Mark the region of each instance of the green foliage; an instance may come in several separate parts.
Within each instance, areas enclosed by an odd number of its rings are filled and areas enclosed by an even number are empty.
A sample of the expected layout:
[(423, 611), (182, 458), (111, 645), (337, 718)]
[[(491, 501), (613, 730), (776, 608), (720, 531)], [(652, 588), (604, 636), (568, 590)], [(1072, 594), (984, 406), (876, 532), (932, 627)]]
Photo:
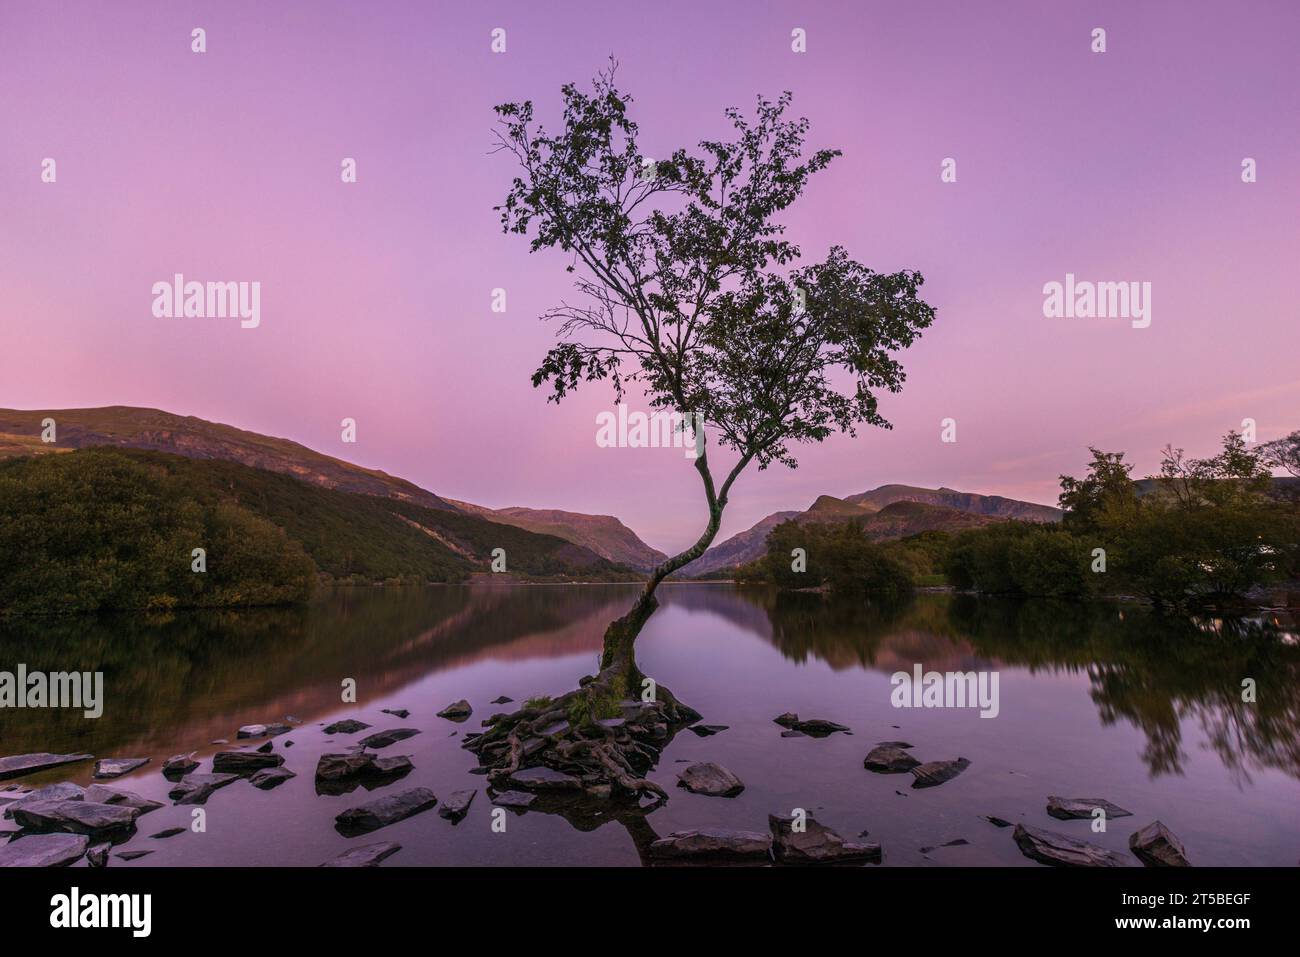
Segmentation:
[[(826, 524), (786, 521), (772, 530), (767, 539), (767, 554), (760, 564), (766, 579), (788, 589), (812, 588), (827, 586), (838, 594), (899, 594), (910, 590), (915, 582), (917, 564), (924, 555), (923, 547), (910, 555), (893, 544), (879, 544), (868, 541), (857, 523)], [(802, 548), (806, 554), (806, 569), (801, 572), (793, 570), (792, 550)]]
[[(313, 587), (317, 571), (310, 558), (274, 524), (232, 502), (197, 499), (164, 470), (112, 449), (0, 461), (0, 612), (38, 614), (92, 612), (107, 609), (155, 609), (273, 604), (306, 600)], [(207, 572), (201, 575), (190, 568), (194, 548), (207, 550)]]

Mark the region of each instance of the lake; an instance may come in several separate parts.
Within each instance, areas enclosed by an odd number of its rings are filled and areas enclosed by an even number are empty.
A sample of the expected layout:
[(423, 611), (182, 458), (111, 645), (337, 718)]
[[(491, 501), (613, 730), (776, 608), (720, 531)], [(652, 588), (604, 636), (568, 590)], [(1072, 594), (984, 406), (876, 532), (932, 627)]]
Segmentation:
[[(924, 593), (900, 602), (835, 601), (725, 584), (668, 584), (638, 644), (641, 669), (725, 731), (706, 737), (677, 732), (650, 777), (671, 793), (669, 802), (648, 814), (593, 812), (578, 818), (534, 811), (507, 812), (505, 833), (494, 832), (485, 779), (461, 741), (498, 709), (490, 700), (562, 693), (596, 670), (604, 627), (629, 607), (637, 586), (449, 586), (337, 589), (304, 608), (12, 623), (0, 633), (3, 669), (104, 671), (103, 717), (89, 721), (73, 710), (0, 710), (0, 754), (51, 751), (153, 759), (150, 765), (106, 784), (164, 801), (115, 852), (149, 849), (149, 856), (111, 865), (317, 865), (358, 844), (396, 840), (403, 848), (383, 865), (638, 865), (647, 840), (683, 829), (712, 825), (765, 831), (768, 814), (803, 808), (851, 841), (864, 832), (884, 849), (883, 866), (1037, 865), (986, 815), (1063, 832), (1124, 854), (1130, 833), (1158, 818), (1179, 837), (1197, 865), (1294, 865), (1300, 857), (1300, 644), (1287, 622), (1161, 618), (1137, 605), (1080, 605)], [(240, 780), (207, 800), (205, 833), (189, 831), (192, 807), (171, 805), (160, 763), (172, 754), (196, 750), (204, 772), (220, 738), (235, 746), (237, 727), (287, 718), (302, 722), (273, 743), (297, 777), (268, 792)], [(408, 727), (422, 731), (379, 752), (410, 756), (415, 769), (398, 783), (339, 795), (317, 795), (313, 773), (320, 754), (343, 751), (362, 735), (324, 735), (323, 724), (351, 716), (380, 729)], [(920, 664), (927, 671), (997, 671), (1000, 713), (989, 720), (973, 708), (894, 708), (890, 676)], [(470, 813), (455, 825), (430, 810), (362, 837), (347, 838), (333, 827), (336, 813), (389, 792), (420, 785), (440, 796), (477, 787)], [(940, 787), (912, 789), (912, 775), (865, 771), (862, 759), (876, 742), (901, 739), (922, 762), (967, 757), (970, 767)], [(1044, 812), (1048, 795), (1105, 798), (1134, 813), (1093, 834), (1088, 820), (1056, 821)], [(719, 762), (744, 780), (745, 790), (734, 799), (696, 795), (673, 786), (688, 761)], [(774, 717), (790, 711), (847, 725), (853, 733), (785, 738)], [(88, 761), (19, 779), (22, 784), (91, 783)], [(464, 724), (434, 716), (461, 697), (475, 710)], [(358, 704), (341, 703), (341, 681), (356, 679)], [(1255, 703), (1241, 701), (1246, 677), (1258, 683)], [(165, 840), (148, 836), (173, 826), (188, 830)], [(400, 720), (381, 709), (409, 709)]]

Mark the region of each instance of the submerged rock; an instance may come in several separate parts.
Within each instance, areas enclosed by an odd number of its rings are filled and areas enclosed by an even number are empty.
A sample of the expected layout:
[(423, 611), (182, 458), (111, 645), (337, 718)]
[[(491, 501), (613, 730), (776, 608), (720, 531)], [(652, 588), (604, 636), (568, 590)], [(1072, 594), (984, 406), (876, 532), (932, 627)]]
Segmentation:
[(772, 847), (772, 837), (768, 833), (720, 828), (700, 828), (672, 833), (651, 843), (648, 853), (651, 858), (666, 861), (695, 861), (706, 862), (769, 863)]
[(83, 834), (61, 833), (28, 835), (0, 846), (0, 867), (44, 867), (67, 866), (79, 860), (85, 853), (89, 844), (89, 838)]
[(734, 797), (743, 791), (745, 785), (733, 772), (713, 762), (700, 762), (691, 765), (679, 772), (679, 786), (695, 793), (711, 796)]
[(93, 836), (131, 830), (140, 813), (138, 809), (124, 806), (103, 804), (84, 800), (57, 800), (25, 804), (14, 810), (14, 819), (21, 827), (38, 832), (52, 832), (59, 831)]
[(141, 815), (147, 814), (164, 806), (162, 802), (146, 798), (134, 792), (100, 785), (93, 785), (85, 791), (84, 800), (111, 805), (120, 805), (133, 808), (139, 811)]
[(514, 699), (503, 695), (491, 701), (490, 703), (496, 705), (507, 703), (512, 703)]
[(186, 832), (186, 828), (180, 827), (172, 827), (165, 829), (150, 836), (150, 839), (166, 839)]
[(879, 863), (881, 859), (881, 845), (848, 842), (833, 830), (815, 821), (810, 814), (805, 818), (803, 831), (794, 830), (795, 818), (769, 815), (769, 826), (773, 839), (773, 850), (777, 861), (787, 864)]
[(335, 858), (321, 865), (323, 867), (376, 867), (383, 860), (401, 850), (401, 845), (394, 842), (381, 842), (358, 847), (350, 848)]
[(359, 741), (360, 746), (364, 748), (382, 748), (421, 733), (418, 729), (410, 728), (398, 728), (374, 733)]
[(438, 813), (441, 817), (455, 822), (460, 820), (467, 814), (473, 799), (477, 793), (476, 789), (454, 791), (438, 808)]
[(692, 726), (688, 729), (700, 737), (708, 737), (729, 729), (729, 726), (721, 725), (711, 725), (697, 724)]
[(508, 783), (525, 790), (540, 791), (579, 790), (583, 787), (581, 780), (573, 776), (545, 766), (538, 766), (517, 771), (510, 775)]
[(162, 772), (164, 776), (181, 776), (199, 767), (199, 762), (193, 758), (196, 752), (190, 752), (185, 754), (180, 754), (170, 757), (163, 763)]
[(437, 712), (437, 716), (456, 721), (463, 721), (469, 718), (472, 714), (472, 709), (467, 700), (462, 699), (449, 705), (441, 711)]
[(1067, 798), (1051, 795), (1048, 799), (1046, 810), (1050, 816), (1062, 820), (1092, 818), (1094, 809), (1103, 809), (1107, 818), (1131, 816), (1131, 812), (1102, 798)]
[(972, 763), (964, 758), (960, 757), (954, 760), (931, 762), (919, 765), (911, 769), (914, 779), (912, 785), (913, 789), (938, 786), (954, 778), (964, 771)]
[(179, 805), (203, 805), (213, 792), (238, 780), (240, 776), (233, 774), (220, 774), (190, 773), (170, 789), (169, 796)]
[(120, 860), (129, 861), (139, 859), (154, 852), (151, 850), (133, 850), (123, 852), (116, 855)]
[(371, 727), (369, 724), (353, 719), (344, 719), (330, 724), (323, 728), (323, 733), (328, 735), (339, 734), (352, 734)]
[(1192, 867), (1180, 840), (1158, 820), (1130, 835), (1129, 844), (1130, 849), (1147, 867)]
[(284, 756), (277, 754), (269, 754), (252, 751), (227, 751), (216, 753), (213, 757), (212, 766), (213, 772), (243, 774), (265, 768), (278, 767), (284, 763)]
[(261, 769), (250, 777), (249, 781), (253, 786), (263, 790), (270, 790), (290, 779), (296, 777), (295, 773), (283, 767)]
[(810, 736), (819, 737), (824, 737), (837, 732), (847, 732), (851, 730), (846, 726), (823, 719), (813, 719), (801, 720), (797, 714), (792, 712), (787, 712), (772, 720), (776, 723), (783, 726), (792, 731), (798, 731)]
[(787, 712), (773, 719), (773, 722), (791, 729), (799, 721), (798, 714), (791, 712)]
[(404, 720), (409, 716), (410, 712), (406, 709), (399, 708), (397, 709), (381, 709), (382, 713), (386, 713), (397, 717)]
[(433, 807), (438, 800), (431, 790), (420, 786), (394, 795), (387, 795), (363, 805), (345, 810), (335, 817), (340, 828), (352, 831), (372, 831), (397, 822)]
[(491, 799), (494, 804), (504, 807), (519, 808), (526, 808), (534, 802), (537, 796), (532, 793), (508, 790), (494, 794)]
[(871, 750), (864, 760), (864, 768), (879, 773), (889, 774), (896, 773), (905, 773), (919, 766), (921, 762), (901, 748), (891, 744), (880, 744)]
[(0, 780), (10, 779), (61, 765), (89, 760), (93, 760), (93, 755), (87, 753), (69, 754), (59, 754), (42, 752), (4, 757), (0, 757)]
[(1012, 822), (995, 816), (984, 816), (984, 819), (995, 826), (1001, 828), (1012, 826)]
[(1024, 856), (1048, 865), (1066, 867), (1105, 867), (1126, 866), (1126, 860), (1105, 849), (1056, 832), (1017, 824), (1013, 833), (1013, 838)]

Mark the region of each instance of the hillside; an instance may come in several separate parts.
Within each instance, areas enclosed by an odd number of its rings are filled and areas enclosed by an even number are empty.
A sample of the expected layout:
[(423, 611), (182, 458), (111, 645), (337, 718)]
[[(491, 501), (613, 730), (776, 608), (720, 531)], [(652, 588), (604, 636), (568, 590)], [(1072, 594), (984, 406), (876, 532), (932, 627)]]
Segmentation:
[[(491, 509), (465, 502), (453, 502), (405, 480), (328, 456), (288, 439), (275, 438), (194, 417), (145, 408), (114, 406), (93, 409), (23, 410), (0, 409), (0, 458), (64, 452), (82, 448), (107, 446), (167, 452), (196, 459), (232, 461), (258, 469), (286, 474), (311, 485), (409, 502), (430, 508), (463, 512), (497, 523), (562, 538), (614, 563), (645, 572), (664, 559), (665, 555), (642, 541), (616, 518), (557, 510), (523, 508)], [(41, 421), (53, 417), (57, 426), (56, 444), (41, 442)]]
[[(197, 460), (167, 453), (121, 448), (90, 448), (59, 455), (15, 457), (0, 461), (0, 610), (40, 613), (285, 603), (303, 600), (318, 577), (355, 581), (456, 582), (488, 571), (493, 549), (504, 548), (508, 573), (515, 578), (612, 581), (634, 579), (636, 574), (570, 542), (442, 508), (311, 485), (284, 474), (223, 460)], [(191, 549), (206, 549), (207, 573), (191, 572)]]
[(492, 521), (558, 537), (582, 546), (611, 561), (641, 571), (649, 571), (667, 557), (664, 553), (647, 545), (630, 529), (614, 516), (594, 515), (551, 509), (535, 509), (517, 506), (499, 509), (492, 509), (460, 501), (448, 499), (451, 504), (463, 511), (481, 516)]
[(787, 520), (812, 523), (860, 522), (867, 537), (880, 541), (904, 537), (926, 531), (955, 531), (1000, 520), (1059, 521), (1062, 513), (1058, 509), (1002, 497), (960, 492), (946, 488), (930, 489), (894, 484), (842, 498), (822, 494), (805, 510), (772, 513), (750, 528), (709, 549), (701, 558), (687, 566), (681, 573), (689, 577), (717, 576), (764, 555), (766, 537), (773, 528)]

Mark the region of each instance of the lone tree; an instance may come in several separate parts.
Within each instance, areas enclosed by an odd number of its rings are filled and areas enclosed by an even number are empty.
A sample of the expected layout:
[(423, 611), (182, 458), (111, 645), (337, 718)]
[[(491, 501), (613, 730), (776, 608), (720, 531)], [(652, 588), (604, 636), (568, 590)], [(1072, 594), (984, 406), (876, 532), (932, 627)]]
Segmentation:
[[(800, 252), (774, 218), (800, 197), (809, 179), (841, 154), (828, 148), (804, 155), (807, 119), (786, 119), (790, 93), (773, 102), (759, 97), (753, 117), (727, 109), (735, 135), (653, 161), (638, 149), (638, 125), (628, 116), (632, 98), (616, 88), (613, 62), (587, 92), (565, 84), (562, 127), (552, 134), (535, 123), (532, 101), (498, 105), (497, 151), (512, 154), (520, 169), (500, 210), (503, 231), (529, 237), (531, 252), (557, 247), (569, 256), (580, 298), (549, 310), (543, 317), (559, 323), (558, 340), (532, 377), (558, 403), (583, 383), (608, 380), (619, 403), (629, 387), (642, 391), (650, 407), (697, 423), (695, 468), (701, 479), (709, 519), (695, 544), (656, 567), (629, 612), (606, 630), (600, 673), (563, 699), (499, 718), (489, 732), (467, 744), (503, 776), (530, 762), (577, 771), (604, 765), (613, 784), (632, 792), (664, 792), (635, 775), (657, 759), (658, 747), (637, 741), (639, 727), (599, 719), (626, 717), (624, 699), (642, 692), (643, 680), (634, 656), (634, 639), (656, 607), (655, 590), (664, 579), (703, 554), (717, 534), (733, 483), (751, 462), (796, 466), (792, 445), (820, 441), (836, 430), (851, 434), (859, 423), (890, 428), (876, 408), (879, 391), (899, 392), (905, 375), (893, 353), (910, 345), (933, 320), (934, 310), (917, 295), (923, 280), (917, 271), (877, 274), (834, 245), (823, 262), (799, 267)], [(649, 730), (699, 716), (657, 686)], [(719, 484), (712, 469), (703, 432), (737, 457)], [(572, 721), (540, 751), (524, 753), (561, 706)]]

